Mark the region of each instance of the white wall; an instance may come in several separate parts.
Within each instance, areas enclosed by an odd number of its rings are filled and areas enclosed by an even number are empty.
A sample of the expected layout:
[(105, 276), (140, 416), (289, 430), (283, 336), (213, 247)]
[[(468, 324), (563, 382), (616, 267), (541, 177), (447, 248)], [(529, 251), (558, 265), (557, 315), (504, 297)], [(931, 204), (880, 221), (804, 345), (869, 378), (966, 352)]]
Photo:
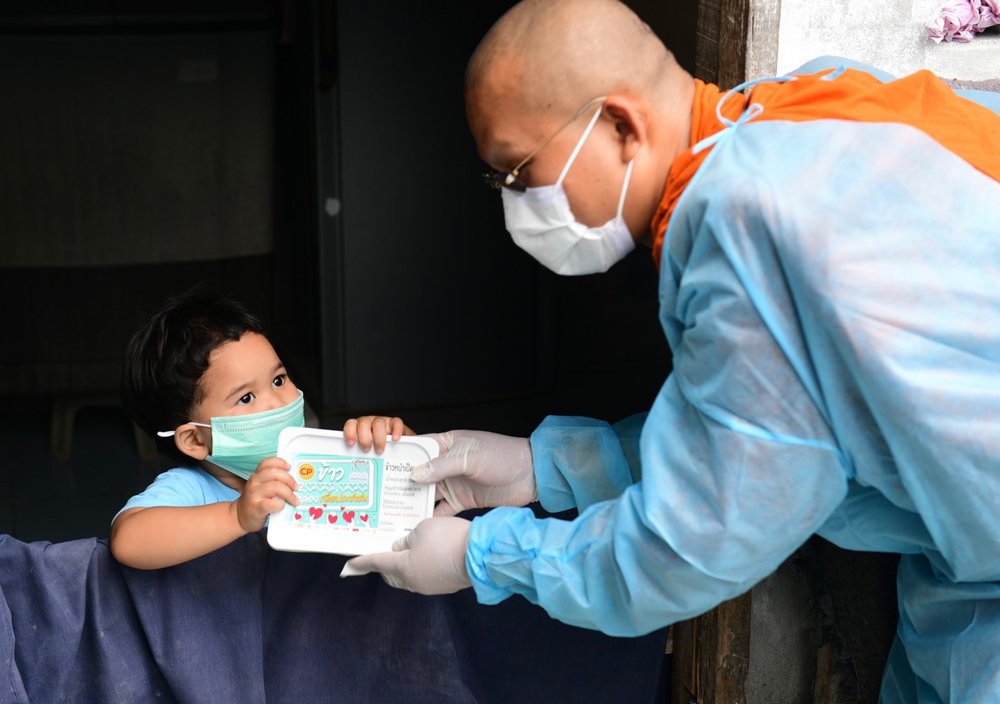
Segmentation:
[(783, 74), (820, 55), (836, 55), (860, 61), (900, 76), (922, 69), (929, 69), (942, 77), (978, 81), (1000, 77), (1000, 34), (989, 32), (978, 36), (968, 43), (934, 43), (925, 34), (923, 22), (944, 0), (774, 0), (780, 3), (779, 40), (776, 73)]

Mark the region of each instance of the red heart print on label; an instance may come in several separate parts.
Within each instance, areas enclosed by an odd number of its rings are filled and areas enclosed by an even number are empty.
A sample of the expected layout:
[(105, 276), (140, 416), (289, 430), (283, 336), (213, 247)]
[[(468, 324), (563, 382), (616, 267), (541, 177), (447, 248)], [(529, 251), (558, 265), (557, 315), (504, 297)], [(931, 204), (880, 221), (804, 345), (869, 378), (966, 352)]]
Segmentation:
[(367, 471), (368, 467), (367, 466), (367, 460), (354, 460), (354, 469), (361, 471)]
[(309, 507), (309, 513), (310, 517), (314, 520), (319, 520), (323, 513), (323, 509), (316, 507)]
[(362, 514), (358, 517), (362, 520), (360, 521), (367, 523), (368, 521), (369, 516), (366, 514)]
[(295, 513), (294, 516), (295, 520), (300, 520), (302, 516), (302, 514), (300, 513)]
[(334, 514), (328, 514), (328, 521), (331, 525), (332, 524), (336, 523), (338, 517)]
[(348, 511), (350, 512), (345, 512), (343, 515), (345, 522), (350, 523), (352, 522), (355, 515), (355, 511)]

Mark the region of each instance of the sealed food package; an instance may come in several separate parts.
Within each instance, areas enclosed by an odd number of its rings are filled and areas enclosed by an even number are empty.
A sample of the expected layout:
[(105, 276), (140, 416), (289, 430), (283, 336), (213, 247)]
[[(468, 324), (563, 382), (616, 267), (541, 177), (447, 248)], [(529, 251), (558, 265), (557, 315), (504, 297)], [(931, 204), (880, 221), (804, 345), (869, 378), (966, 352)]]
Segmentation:
[(382, 455), (346, 445), (342, 432), (307, 428), (287, 428), (280, 433), (277, 455), (291, 464), (290, 472), (298, 484), (299, 507), (288, 505), (270, 518), (267, 537), (270, 546), (279, 550), (334, 553), (352, 555), (391, 551), (392, 542), (402, 537), (433, 512), (435, 485), (420, 485), (410, 479), (411, 469), (438, 456), (438, 443), (428, 438), (406, 437), (388, 442)]

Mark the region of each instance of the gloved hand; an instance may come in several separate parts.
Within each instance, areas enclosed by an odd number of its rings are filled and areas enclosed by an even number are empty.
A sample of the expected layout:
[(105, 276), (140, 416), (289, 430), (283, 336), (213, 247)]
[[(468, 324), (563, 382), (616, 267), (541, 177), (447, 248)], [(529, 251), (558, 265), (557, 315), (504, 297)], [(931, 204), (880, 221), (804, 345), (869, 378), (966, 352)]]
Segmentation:
[(417, 483), (437, 483), (438, 498), (443, 499), (434, 510), (435, 516), (451, 516), (466, 509), (505, 506), (523, 506), (538, 499), (530, 443), (527, 438), (517, 438), (482, 431), (457, 430), (439, 434), (426, 435), (439, 443), (441, 456), (413, 469), (411, 477)]
[(346, 563), (340, 577), (358, 576), (372, 572), (380, 572), (388, 585), (426, 595), (449, 594), (471, 586), (465, 563), (471, 521), (454, 517), (428, 518), (419, 524), (409, 533), (392, 545), (393, 552), (365, 555), (354, 558)]

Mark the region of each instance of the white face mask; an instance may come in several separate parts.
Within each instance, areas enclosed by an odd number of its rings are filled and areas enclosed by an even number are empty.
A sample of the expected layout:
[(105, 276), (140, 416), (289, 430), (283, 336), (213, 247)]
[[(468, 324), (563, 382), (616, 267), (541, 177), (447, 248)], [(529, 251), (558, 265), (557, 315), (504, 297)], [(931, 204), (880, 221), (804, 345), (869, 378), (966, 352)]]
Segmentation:
[(502, 191), (506, 226), (516, 244), (549, 269), (561, 275), (579, 275), (604, 272), (634, 249), (635, 242), (622, 217), (623, 206), (629, 183), (633, 162), (628, 164), (615, 217), (601, 227), (591, 228), (578, 222), (573, 215), (563, 185), (564, 178), (600, 115), (600, 108), (583, 134), (555, 184), (548, 186), (527, 188), (523, 194), (505, 187)]

